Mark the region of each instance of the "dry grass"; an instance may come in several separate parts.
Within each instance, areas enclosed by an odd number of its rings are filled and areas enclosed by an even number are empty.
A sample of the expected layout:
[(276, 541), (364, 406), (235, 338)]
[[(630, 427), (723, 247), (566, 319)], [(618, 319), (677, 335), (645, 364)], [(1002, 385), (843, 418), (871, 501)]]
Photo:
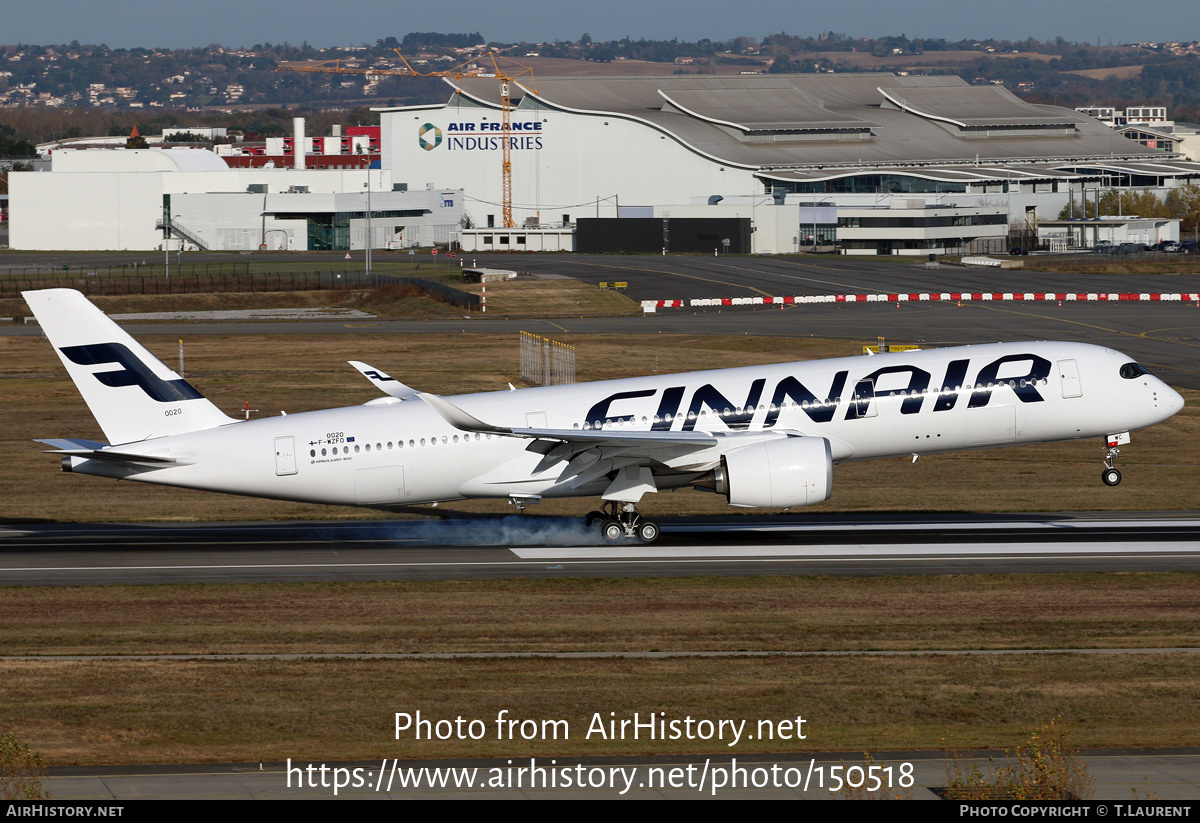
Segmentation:
[(1139, 76), (1144, 69), (1144, 65), (1127, 65), (1105, 68), (1067, 71), (1062, 73), (1077, 75), (1099, 80), (1111, 78), (1128, 79)]
[[(1168, 422), (1135, 435), (1120, 464), (1127, 480), (1115, 489), (1099, 484), (1101, 445), (1092, 441), (970, 452), (930, 457), (913, 464), (904, 459), (845, 464), (835, 471), (834, 498), (813, 511), (917, 510), (1000, 511), (1190, 509), (1200, 497), (1200, 468), (1193, 449), (1200, 435), (1200, 394), (1184, 391), (1188, 406)], [(516, 335), (371, 335), (365, 323), (360, 334), (320, 337), (199, 335), (185, 338), (188, 379), (227, 413), (238, 414), (247, 398), (261, 416), (366, 402), (377, 393), (344, 362), (360, 358), (421, 389), (443, 394), (505, 389), (508, 381), (519, 383), (519, 347)], [(37, 520), (105, 521), (131, 519), (166, 521), (379, 517), (373, 510), (269, 501), (118, 482), (59, 472), (55, 458), (43, 455), (34, 437), (69, 436), (104, 439), (49, 346), (40, 339), (0, 337), (0, 481), (5, 489), (0, 520), (14, 522)], [(855, 354), (856, 344), (810, 339), (657, 335), (642, 337), (563, 335), (557, 338), (578, 347), (580, 381), (655, 373), (684, 371)], [(643, 510), (650, 514), (733, 513), (718, 496), (693, 490), (648, 497)], [(145, 336), (144, 343), (168, 364), (178, 363), (176, 336)], [(545, 502), (537, 513), (583, 515), (595, 501), (580, 499)], [(473, 512), (510, 512), (506, 500), (456, 503), (450, 508)]]
[[(1196, 708), (1200, 661), (1196, 656), (1119, 656), (1056, 655), (1031, 657), (596, 660), (312, 661), (276, 662), (1, 662), (0, 726), (11, 729), (54, 765), (86, 763), (226, 762), (299, 758), (350, 760), (381, 758), (500, 757), (706, 752), (915, 750), (937, 749), (949, 734), (964, 748), (993, 748), (1019, 745), (1038, 716), (1063, 715), (1081, 747), (1194, 745), (1200, 734)], [(732, 748), (724, 742), (584, 739), (594, 712), (623, 718), (663, 711), (666, 718), (745, 718), (751, 728), (759, 721), (806, 717), (807, 741), (749, 741)], [(395, 741), (393, 713), (418, 711), (432, 719), (480, 719), (492, 725), (483, 741)], [(566, 719), (571, 733), (569, 740), (528, 742), (495, 741), (494, 720), (502, 709), (519, 719)]]
[[(520, 281), (487, 284), (487, 314), (495, 316), (535, 317), (557, 317), (641, 314), (640, 305), (618, 292), (600, 289), (595, 286), (572, 280), (551, 280), (547, 281)], [(482, 286), (478, 284), (467, 284), (458, 287), (480, 295)]]
[[(416, 286), (395, 286), (366, 291), (350, 290), (321, 290), (286, 292), (240, 292), (163, 295), (133, 295), (93, 296), (88, 298), (107, 314), (194, 311), (218, 311), (293, 308), (354, 308), (387, 317), (407, 317), (422, 318), (460, 316), (464, 311), (422, 292)], [(23, 300), (0, 299), (0, 316), (23, 317), (30, 313)]]
[(634, 650), (761, 651), (974, 649), (1007, 648), (1160, 648), (1195, 645), (1200, 632), (1200, 617), (1195, 608), (1196, 575), (1143, 574), (861, 578), (687, 578), (592, 580), (588, 579), (171, 586), (0, 589), (0, 655), (84, 654), (561, 652)]
[[(396, 285), (367, 290), (320, 290), (285, 292), (240, 292), (152, 295), (139, 294), (89, 297), (96, 305), (109, 314), (154, 312), (302, 308), (355, 308), (387, 318), (439, 318), (464, 316), (467, 312), (413, 286)], [(533, 317), (605, 316), (638, 314), (639, 305), (619, 293), (605, 290), (574, 280), (553, 280), (488, 284), (489, 313), (502, 316)], [(26, 317), (30, 312), (22, 299), (0, 299), (0, 317)], [(453, 282), (455, 288), (479, 294), (481, 286)]]
[[(88, 298), (107, 314), (177, 311), (209, 311), (251, 309), (310, 308), (342, 307), (352, 294), (345, 291), (301, 291), (299, 292), (207, 293), (168, 295), (131, 295), (95, 296)], [(22, 299), (0, 299), (0, 316), (24, 317), (31, 314)]]
[[(1003, 748), (1020, 744), (1037, 715), (1070, 717), (1080, 746), (1194, 746), (1200, 662), (1196, 655), (1056, 655), (988, 656), (566, 660), (106, 661), (102, 662), (0, 661), (0, 727), (12, 729), (55, 764), (323, 759), (423, 758), (820, 750), (935, 749), (948, 737), (960, 748)], [(2, 589), (0, 599), (4, 654), (105, 653), (248, 653), (674, 650), (780, 650), (1192, 645), (1196, 636), (1195, 575), (1158, 574), (931, 577), (927, 578), (579, 580)], [(668, 718), (809, 719), (807, 741), (724, 743), (587, 740), (584, 735), (594, 711), (624, 717), (662, 711)], [(392, 740), (393, 712), (419, 710), (427, 717), (493, 720), (503, 708), (517, 718), (568, 719), (571, 739), (547, 743)]]
[(1039, 271), (1070, 274), (1095, 274), (1118, 275), (1160, 274), (1193, 274), (1200, 273), (1200, 258), (1195, 255), (1166, 255), (1152, 260), (1144, 261), (1117, 258), (1101, 255), (1081, 255), (1076, 259), (1042, 259), (1032, 260), (1026, 267)]
[(1087, 799), (1094, 794), (1095, 779), (1088, 776), (1087, 766), (1061, 718), (1057, 717), (1040, 723), (1027, 740), (1006, 755), (1004, 761), (988, 763), (982, 770), (978, 764), (967, 762), (961, 753), (955, 751), (947, 764), (947, 783), (943, 795), (943, 799), (979, 801), (1001, 800), (1038, 801), (1061, 801)]
[(343, 305), (385, 318), (406, 317), (432, 318), (459, 317), (466, 313), (465, 309), (452, 305), (439, 297), (425, 292), (415, 285), (389, 285), (349, 295)]

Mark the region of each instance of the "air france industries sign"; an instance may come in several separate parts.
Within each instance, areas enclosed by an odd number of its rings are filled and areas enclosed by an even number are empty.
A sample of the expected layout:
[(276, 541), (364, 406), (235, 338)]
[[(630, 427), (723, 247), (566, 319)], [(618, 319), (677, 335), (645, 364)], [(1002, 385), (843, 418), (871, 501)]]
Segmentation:
[[(502, 123), (485, 121), (481, 122), (451, 122), (444, 131), (429, 122), (418, 128), (418, 142), (423, 150), (432, 151), (445, 143), (447, 151), (495, 151), (503, 149)], [(510, 123), (509, 149), (518, 151), (543, 149), (543, 121), (519, 121)]]

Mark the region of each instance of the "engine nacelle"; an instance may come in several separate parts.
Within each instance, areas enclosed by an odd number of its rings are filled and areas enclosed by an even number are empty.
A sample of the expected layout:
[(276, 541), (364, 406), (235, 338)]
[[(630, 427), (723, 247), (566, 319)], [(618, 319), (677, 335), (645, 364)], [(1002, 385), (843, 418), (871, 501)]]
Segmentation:
[(798, 507), (823, 502), (831, 497), (833, 464), (829, 440), (819, 437), (803, 436), (767, 441), (733, 450), (723, 455), (721, 468), (716, 472), (716, 491), (725, 495), (730, 505), (746, 507)]

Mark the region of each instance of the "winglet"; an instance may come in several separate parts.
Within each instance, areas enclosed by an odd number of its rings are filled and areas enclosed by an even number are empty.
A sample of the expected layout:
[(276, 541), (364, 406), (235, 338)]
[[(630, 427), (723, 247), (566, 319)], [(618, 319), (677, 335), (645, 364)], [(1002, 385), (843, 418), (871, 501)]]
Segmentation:
[(416, 393), (418, 397), (433, 409), (450, 425), (464, 431), (510, 435), (514, 433), (512, 429), (494, 426), (481, 421), (438, 395), (427, 393)]
[(348, 361), (349, 363), (382, 391), (391, 396), (403, 400), (411, 399), (417, 396), (419, 392), (397, 380), (384, 372), (360, 361)]

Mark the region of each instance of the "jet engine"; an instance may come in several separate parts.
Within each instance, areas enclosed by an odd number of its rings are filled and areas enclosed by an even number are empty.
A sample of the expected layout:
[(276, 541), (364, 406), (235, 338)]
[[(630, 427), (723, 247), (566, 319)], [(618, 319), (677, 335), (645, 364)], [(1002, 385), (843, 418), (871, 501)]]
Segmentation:
[(832, 491), (832, 461), (830, 443), (826, 438), (801, 436), (763, 442), (729, 451), (722, 456), (720, 465), (713, 473), (711, 487), (718, 493), (725, 495), (730, 505), (745, 507), (796, 507), (815, 504), (830, 498)]

